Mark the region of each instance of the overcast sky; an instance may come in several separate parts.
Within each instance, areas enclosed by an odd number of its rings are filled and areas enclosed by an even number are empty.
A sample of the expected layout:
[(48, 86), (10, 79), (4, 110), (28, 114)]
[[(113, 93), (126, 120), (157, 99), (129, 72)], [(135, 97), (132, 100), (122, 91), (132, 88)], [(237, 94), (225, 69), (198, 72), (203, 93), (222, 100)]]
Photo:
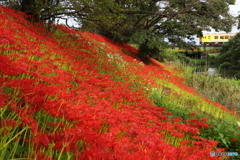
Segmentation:
[[(235, 16), (236, 16), (240, 15), (240, 0), (236, 0), (236, 1), (235, 5), (230, 5), (230, 8), (229, 6), (230, 9), (230, 13)], [(233, 26), (231, 33), (238, 33), (240, 30), (237, 29), (237, 26), (235, 26), (234, 28)], [(204, 33), (215, 33), (215, 31), (211, 31), (211, 32), (204, 31)]]
[(230, 13), (231, 13), (236, 16), (236, 14), (237, 16), (239, 11), (240, 13), (240, 0), (236, 0), (236, 1), (235, 5), (230, 5)]
[[(236, 16), (240, 15), (240, 0), (236, 0), (236, 1), (235, 5), (230, 5), (230, 13), (231, 13), (235, 16)], [(237, 29), (237, 27), (233, 27), (231, 34), (232, 33), (238, 33), (240, 30)]]

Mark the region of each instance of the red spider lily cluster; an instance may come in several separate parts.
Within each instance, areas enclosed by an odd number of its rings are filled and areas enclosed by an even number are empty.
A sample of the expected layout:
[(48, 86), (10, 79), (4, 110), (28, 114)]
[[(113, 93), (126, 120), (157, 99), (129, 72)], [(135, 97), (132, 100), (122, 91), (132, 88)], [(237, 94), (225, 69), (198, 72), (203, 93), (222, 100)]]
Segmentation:
[[(93, 33), (76, 31), (62, 26), (55, 26), (55, 33), (48, 33), (41, 24), (32, 24), (26, 21), (23, 13), (0, 6), (0, 108), (7, 107), (12, 112), (17, 114), (21, 121), (21, 126), (28, 126), (31, 130), (28, 138), (23, 140), (30, 143), (36, 152), (33, 156), (39, 159), (55, 159), (53, 155), (47, 155), (42, 151), (50, 148), (65, 153), (71, 153), (76, 160), (83, 159), (121, 160), (130, 159), (147, 160), (154, 159), (165, 159), (169, 160), (180, 159), (188, 160), (219, 159), (221, 157), (210, 157), (210, 151), (221, 152), (225, 149), (215, 149), (217, 142), (198, 137), (200, 128), (207, 128), (206, 119), (192, 119), (186, 124), (181, 123), (181, 117), (174, 118), (170, 121), (166, 119), (172, 113), (166, 113), (164, 108), (153, 106), (144, 86), (162, 87), (154, 81), (154, 77), (165, 79), (170, 82), (189, 92), (198, 95), (195, 91), (183, 84), (184, 79), (175, 75), (173, 70), (167, 70), (165, 66), (152, 60), (155, 64), (146, 66), (134, 57), (138, 50), (128, 45), (118, 45), (106, 38)], [(8, 125), (11, 129), (16, 127), (16, 121), (1, 118), (1, 127)], [(116, 65), (124, 60), (127, 64), (123, 66), (127, 72), (123, 72), (114, 65), (113, 59)], [(47, 120), (41, 120), (40, 115), (45, 116)], [(127, 51), (130, 55), (122, 54)], [(179, 142), (173, 145), (174, 140)], [(1, 134), (7, 134), (7, 130)], [(140, 87), (132, 87), (138, 85)]]

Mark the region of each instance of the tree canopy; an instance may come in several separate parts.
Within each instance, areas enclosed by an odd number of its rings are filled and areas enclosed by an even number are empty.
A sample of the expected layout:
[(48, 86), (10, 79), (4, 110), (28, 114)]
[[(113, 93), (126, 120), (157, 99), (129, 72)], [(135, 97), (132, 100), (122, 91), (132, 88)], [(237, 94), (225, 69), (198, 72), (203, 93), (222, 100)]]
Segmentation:
[(219, 55), (217, 61), (219, 64), (221, 68), (227, 68), (236, 69), (240, 69), (240, 37), (240, 33), (237, 33), (232, 39), (225, 43), (223, 45)]
[(236, 0), (154, 0), (43, 0), (21, 0), (22, 9), (24, 9), (24, 4), (31, 4), (30, 9), (32, 13), (43, 19), (54, 19), (60, 16), (67, 15), (76, 18), (80, 25), (80, 29), (98, 33), (120, 43), (132, 43), (139, 44), (142, 49), (149, 52), (153, 51), (157, 52), (156, 49), (161, 50), (169, 45), (173, 45), (185, 48), (194, 44), (194, 36), (201, 37), (203, 30), (208, 31), (212, 30), (229, 32), (235, 22), (235, 18), (229, 13), (229, 5), (234, 4)]

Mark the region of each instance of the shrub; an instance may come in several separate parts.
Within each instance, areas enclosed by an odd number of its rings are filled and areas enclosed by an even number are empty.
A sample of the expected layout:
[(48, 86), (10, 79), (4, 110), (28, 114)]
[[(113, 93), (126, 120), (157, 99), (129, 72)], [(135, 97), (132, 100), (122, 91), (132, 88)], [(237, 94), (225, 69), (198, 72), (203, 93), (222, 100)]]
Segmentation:
[[(223, 44), (222, 48), (220, 49), (220, 53), (218, 57), (217, 58), (217, 63), (218, 65), (223, 64), (227, 66), (224, 66), (233, 69), (240, 69), (240, 63), (239, 65), (240, 59), (240, 53), (239, 55), (240, 49), (240, 33), (239, 33), (227, 42)], [(229, 62), (225, 64), (224, 63), (224, 62)]]
[(219, 67), (221, 69), (229, 69), (232, 65), (232, 64), (228, 62), (226, 62), (222, 63)]

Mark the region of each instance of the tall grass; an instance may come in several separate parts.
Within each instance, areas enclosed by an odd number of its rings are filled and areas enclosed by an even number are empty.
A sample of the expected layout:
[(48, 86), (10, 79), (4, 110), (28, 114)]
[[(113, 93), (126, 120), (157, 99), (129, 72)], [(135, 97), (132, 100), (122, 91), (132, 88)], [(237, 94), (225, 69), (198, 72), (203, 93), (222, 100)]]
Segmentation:
[(194, 74), (194, 67), (185, 66), (184, 67), (180, 67), (184, 70), (184, 76), (186, 79), (186, 83), (195, 90), (202, 95), (207, 98), (213, 101), (218, 102), (226, 107), (230, 110), (236, 110), (237, 113), (240, 113), (240, 81), (234, 78), (224, 78), (216, 76), (209, 76), (201, 74)]

